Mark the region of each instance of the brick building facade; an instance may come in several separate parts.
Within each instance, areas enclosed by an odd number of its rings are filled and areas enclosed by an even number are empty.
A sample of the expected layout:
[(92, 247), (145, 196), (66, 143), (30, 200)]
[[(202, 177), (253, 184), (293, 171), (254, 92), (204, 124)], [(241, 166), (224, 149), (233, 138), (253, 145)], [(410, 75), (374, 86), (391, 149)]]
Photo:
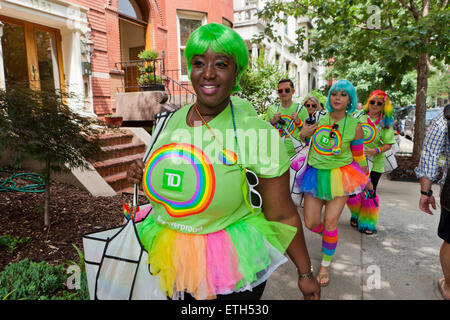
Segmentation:
[(81, 0), (2, 0), (0, 4), (0, 34), (2, 38), (0, 50), (0, 87), (4, 88), (18, 80), (35, 87), (43, 87), (67, 89), (80, 97), (72, 102), (72, 108), (84, 114), (101, 116), (115, 111), (115, 95), (125, 90), (125, 74), (122, 62), (136, 59), (136, 54), (143, 49), (154, 49), (164, 57), (164, 68), (170, 77), (182, 83), (187, 83), (187, 78), (182, 53), (187, 36), (199, 25), (211, 22), (233, 25), (233, 0), (206, 1), (202, 0)]

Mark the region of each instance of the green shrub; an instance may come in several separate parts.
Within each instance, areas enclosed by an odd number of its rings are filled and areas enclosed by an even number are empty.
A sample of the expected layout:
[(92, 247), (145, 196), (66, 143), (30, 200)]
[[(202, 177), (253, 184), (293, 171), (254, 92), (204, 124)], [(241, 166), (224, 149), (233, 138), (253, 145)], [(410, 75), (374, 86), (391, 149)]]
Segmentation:
[(87, 287), (87, 282), (85, 273), (81, 273), (80, 290), (74, 290), (68, 291), (66, 287), (67, 276), (64, 265), (53, 266), (43, 261), (39, 263), (33, 262), (26, 258), (20, 262), (11, 264), (4, 269), (0, 274), (0, 298), (12, 300), (85, 300), (89, 299), (89, 295)]
[(8, 298), (14, 300), (22, 299), (27, 300), (44, 300), (48, 299), (53, 295), (64, 289), (64, 283), (66, 279), (63, 266), (52, 266), (44, 262), (36, 263), (26, 259), (25, 259), (17, 263), (9, 264), (0, 275), (0, 296), (5, 297), (8, 293), (12, 292)]
[(26, 237), (25, 238), (13, 237), (9, 235), (3, 235), (5, 236), (0, 236), (0, 250), (8, 248), (11, 252), (15, 250), (17, 246), (28, 241), (29, 241), (30, 238)]

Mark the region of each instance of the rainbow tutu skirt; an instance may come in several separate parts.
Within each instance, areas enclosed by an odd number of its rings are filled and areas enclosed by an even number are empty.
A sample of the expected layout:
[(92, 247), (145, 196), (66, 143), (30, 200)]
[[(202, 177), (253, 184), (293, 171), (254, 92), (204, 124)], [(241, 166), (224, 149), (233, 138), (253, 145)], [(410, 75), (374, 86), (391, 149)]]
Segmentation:
[(331, 200), (337, 197), (346, 196), (353, 194), (357, 194), (363, 191), (368, 182), (368, 178), (362, 169), (354, 160), (351, 164), (341, 167), (333, 169), (317, 169), (309, 165), (301, 176), (297, 177), (296, 182), (300, 189), (300, 192), (324, 200)]
[(266, 220), (265, 216), (261, 213), (251, 215), (215, 233), (203, 234), (189, 234), (176, 231), (156, 223), (153, 215), (149, 215), (137, 228), (141, 242), (149, 254), (149, 263), (152, 274), (160, 276), (160, 288), (171, 298), (176, 299), (183, 298), (185, 292), (190, 293), (196, 300), (213, 299), (218, 295), (250, 290), (265, 281), (276, 268), (287, 261), (284, 252), (289, 245), (296, 232), (296, 228), (285, 224)]

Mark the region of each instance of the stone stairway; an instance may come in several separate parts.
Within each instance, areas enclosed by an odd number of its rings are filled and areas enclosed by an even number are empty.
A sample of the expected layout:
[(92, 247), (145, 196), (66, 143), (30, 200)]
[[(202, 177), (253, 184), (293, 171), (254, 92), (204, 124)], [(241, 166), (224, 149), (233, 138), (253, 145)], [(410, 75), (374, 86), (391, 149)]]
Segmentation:
[(133, 143), (133, 134), (126, 130), (118, 130), (114, 132), (102, 135), (100, 139), (103, 152), (98, 161), (91, 164), (103, 178), (112, 188), (118, 194), (125, 192), (132, 193), (133, 191), (132, 185), (126, 180), (126, 173), (129, 165), (136, 159), (142, 159), (144, 155), (146, 147), (144, 143)]

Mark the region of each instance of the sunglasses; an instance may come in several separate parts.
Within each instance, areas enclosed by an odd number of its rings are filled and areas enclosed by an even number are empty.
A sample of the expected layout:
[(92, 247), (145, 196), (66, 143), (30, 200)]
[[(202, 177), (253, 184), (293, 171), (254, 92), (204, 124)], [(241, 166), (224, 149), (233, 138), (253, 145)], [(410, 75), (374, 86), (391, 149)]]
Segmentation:
[(329, 138), (333, 138), (332, 139), (336, 138), (336, 132), (334, 131), (338, 130), (339, 126), (338, 124), (334, 124), (333, 123), (332, 130), (329, 135)]
[(305, 104), (305, 107), (310, 108), (308, 107), (317, 108), (317, 105), (313, 104)]
[(245, 169), (245, 175), (249, 189), (249, 197), (251, 204), (253, 208), (261, 208), (262, 204), (262, 198), (258, 191), (257, 192), (254, 188), (258, 185), (259, 181), (259, 180), (256, 174), (252, 171), (246, 168)]
[(376, 105), (375, 104), (378, 106), (381, 106), (385, 103), (381, 102), (377, 102), (372, 100), (368, 102), (372, 105)]
[[(289, 88), (285, 88), (284, 91), (286, 93), (290, 93), (291, 89)], [(283, 89), (278, 89), (278, 93), (281, 93), (279, 94), (283, 93)]]

